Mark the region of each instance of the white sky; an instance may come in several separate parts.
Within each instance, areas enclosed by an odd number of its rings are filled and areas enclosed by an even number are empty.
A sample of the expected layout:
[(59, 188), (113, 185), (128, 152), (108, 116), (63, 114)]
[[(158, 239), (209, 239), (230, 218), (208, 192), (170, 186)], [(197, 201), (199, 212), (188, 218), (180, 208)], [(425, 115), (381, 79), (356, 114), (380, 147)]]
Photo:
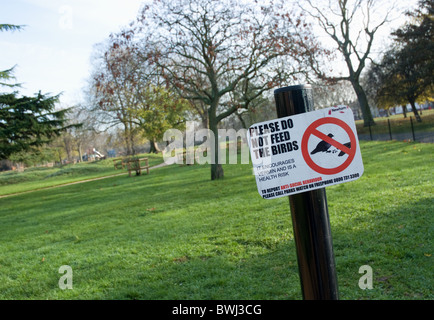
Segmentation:
[[(40, 91), (54, 95), (63, 92), (60, 102), (64, 105), (69, 106), (82, 101), (82, 91), (90, 75), (90, 58), (94, 45), (107, 39), (110, 33), (117, 32), (136, 18), (142, 3), (150, 0), (0, 0), (0, 23), (21, 24), (26, 26), (24, 30), (12, 32), (0, 32), (0, 70), (4, 70), (16, 65), (15, 74), (17, 82), (22, 83), (21, 94), (32, 95)], [(398, 2), (405, 5), (414, 4), (417, 0), (403, 0)], [(8, 89), (0, 88), (2, 92)]]
[(23, 31), (7, 32), (0, 32), (0, 71), (16, 66), (14, 74), (17, 82), (22, 83), (19, 93), (26, 95), (32, 95), (40, 90), (43, 93), (58, 94), (63, 92), (60, 103), (70, 105), (79, 102), (82, 89), (85, 85), (90, 73), (90, 58), (94, 44), (104, 41), (113, 32), (117, 32), (136, 18), (143, 0), (0, 0), (0, 23), (26, 25)]

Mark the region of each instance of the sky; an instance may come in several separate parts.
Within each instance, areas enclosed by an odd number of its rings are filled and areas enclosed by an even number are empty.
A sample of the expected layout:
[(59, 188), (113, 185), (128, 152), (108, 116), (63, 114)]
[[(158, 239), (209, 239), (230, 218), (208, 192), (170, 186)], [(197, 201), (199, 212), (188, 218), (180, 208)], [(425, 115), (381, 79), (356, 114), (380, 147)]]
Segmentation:
[[(0, 70), (5, 70), (15, 66), (15, 80), (23, 85), (18, 91), (24, 95), (33, 95), (40, 91), (44, 94), (56, 95), (62, 93), (60, 100), (62, 105), (68, 107), (83, 101), (83, 91), (90, 76), (91, 68), (91, 57), (95, 44), (100, 43), (107, 39), (110, 33), (115, 33), (135, 19), (144, 0), (0, 0), (0, 23), (25, 25), (24, 30), (11, 32), (0, 32)], [(416, 0), (402, 0), (401, 3), (415, 3)], [(2, 91), (8, 90), (1, 87)]]
[(11, 32), (0, 32), (0, 70), (6, 70), (16, 65), (14, 73), (16, 81), (23, 85), (18, 91), (24, 95), (33, 95), (40, 91), (44, 94), (56, 95), (62, 93), (60, 98), (61, 104), (68, 106), (81, 102), (82, 90), (90, 76), (91, 66), (91, 57), (94, 45), (107, 39), (110, 34), (120, 31), (122, 26), (126, 26), (136, 18), (143, 0), (0, 0), (0, 23), (25, 25), (24, 30)]

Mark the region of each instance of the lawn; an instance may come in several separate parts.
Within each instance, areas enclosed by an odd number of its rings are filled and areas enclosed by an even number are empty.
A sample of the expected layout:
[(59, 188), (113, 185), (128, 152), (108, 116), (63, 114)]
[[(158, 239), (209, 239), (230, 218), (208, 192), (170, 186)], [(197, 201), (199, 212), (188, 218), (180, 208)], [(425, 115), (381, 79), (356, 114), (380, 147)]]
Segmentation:
[[(429, 132), (434, 132), (434, 110), (423, 110), (422, 114), (420, 114), (422, 122), (417, 122), (413, 112), (408, 112), (406, 119), (402, 114), (394, 115), (387, 117), (375, 118), (374, 120), (376, 125), (371, 127), (372, 134), (389, 134), (389, 121), (390, 123), (390, 129), (393, 135), (401, 133), (410, 133), (411, 138), (411, 127), (413, 123), (413, 128), (416, 133)], [(356, 126), (358, 134), (369, 134), (369, 127), (363, 127), (363, 120), (356, 120)], [(411, 116), (412, 120), (409, 120)]]
[[(122, 170), (115, 170), (112, 159), (91, 162), (82, 162), (78, 164), (72, 164), (54, 167), (39, 167), (27, 168), (22, 172), (14, 171), (0, 172), (0, 196), (3, 195), (23, 192), (31, 190), (46, 188), (83, 180), (97, 178), (123, 173), (127, 173), (126, 169)], [(162, 156), (153, 154), (143, 154), (142, 157), (148, 157), (150, 166), (154, 166), (163, 162)]]
[[(0, 199), (0, 299), (274, 299), (301, 299), (301, 293), (288, 198), (265, 200), (258, 195), (251, 165), (224, 165), (225, 179), (211, 182), (209, 165), (172, 166), (153, 169), (149, 175), (129, 177), (125, 175), (64, 187), (37, 191)], [(361, 147), (365, 168), (364, 176), (356, 181), (328, 187), (327, 193), (338, 279), (340, 299), (417, 299), (430, 300), (434, 298), (432, 233), (433, 229), (433, 164), (434, 144), (387, 142), (362, 142)], [(358, 285), (361, 265), (371, 265), (374, 277), (373, 290), (361, 290)], [(61, 276), (58, 271), (61, 265), (69, 265), (73, 272), (73, 289), (60, 290), (58, 283)]]

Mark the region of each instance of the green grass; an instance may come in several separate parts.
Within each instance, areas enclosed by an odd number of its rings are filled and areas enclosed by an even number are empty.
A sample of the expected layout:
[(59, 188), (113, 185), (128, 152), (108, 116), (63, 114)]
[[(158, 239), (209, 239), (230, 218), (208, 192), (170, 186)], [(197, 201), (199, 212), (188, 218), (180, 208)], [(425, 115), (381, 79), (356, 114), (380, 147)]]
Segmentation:
[[(413, 112), (407, 112), (407, 119), (401, 114), (388, 117), (374, 118), (376, 125), (371, 127), (372, 134), (389, 134), (389, 130), (388, 119), (390, 123), (392, 134), (403, 133), (411, 133), (411, 125), (410, 118), (411, 116), (415, 132), (434, 132), (434, 110), (423, 110), (421, 115), (422, 122), (417, 122)], [(356, 126), (358, 134), (369, 134), (369, 127), (363, 127), (363, 120), (356, 120)]]
[[(152, 170), (149, 176), (121, 176), (0, 199), (0, 299), (301, 299), (301, 294), (288, 199), (264, 200), (258, 195), (251, 165), (226, 165), (224, 180), (210, 181), (209, 165), (184, 166), (174, 165)], [(365, 171), (363, 177), (356, 181), (328, 187), (327, 192), (340, 295), (340, 299), (433, 299), (433, 246), (432, 242), (433, 220), (433, 172), (432, 168), (434, 144), (391, 142), (361, 142)], [(361, 265), (371, 265), (374, 275), (373, 290), (361, 290), (358, 286)], [(61, 265), (70, 265), (73, 271), (73, 290), (61, 290), (57, 284), (62, 275), (57, 272)]]
[[(122, 170), (115, 170), (112, 158), (95, 162), (85, 162), (67, 165), (60, 167), (38, 167), (28, 168), (23, 172), (14, 171), (0, 172), (0, 195), (12, 194), (41, 188), (45, 188), (83, 180), (97, 178), (122, 173), (127, 173), (126, 169)], [(140, 155), (145, 156), (149, 158), (149, 165), (153, 166), (163, 162), (162, 156), (153, 154)]]

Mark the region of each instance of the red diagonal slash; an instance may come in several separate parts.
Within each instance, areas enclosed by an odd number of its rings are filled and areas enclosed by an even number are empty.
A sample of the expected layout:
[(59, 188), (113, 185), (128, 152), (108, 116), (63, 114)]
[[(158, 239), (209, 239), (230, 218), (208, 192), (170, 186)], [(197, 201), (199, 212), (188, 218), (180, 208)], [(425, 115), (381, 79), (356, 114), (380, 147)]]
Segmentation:
[(316, 129), (315, 128), (312, 132), (312, 134), (316, 136), (322, 140), (325, 141), (330, 144), (349, 155), (351, 151), (350, 150), (350, 149), (337, 141), (326, 135)]
[[(357, 142), (355, 134), (349, 126), (342, 120), (332, 117), (325, 117), (317, 120), (310, 124), (306, 129), (302, 139), (301, 148), (303, 158), (306, 162), (306, 163), (310, 168), (318, 173), (329, 175), (337, 174), (345, 170), (352, 162), (355, 156)], [(347, 159), (341, 164), (336, 167), (328, 168), (322, 167), (314, 162), (311, 157), (308, 150), (308, 143), (309, 139), (312, 135), (317, 137), (339, 149), (348, 155)], [(350, 144), (351, 148), (346, 147), (330, 137), (317, 130), (318, 127), (325, 124), (333, 124), (338, 126), (345, 130), (350, 140)]]

